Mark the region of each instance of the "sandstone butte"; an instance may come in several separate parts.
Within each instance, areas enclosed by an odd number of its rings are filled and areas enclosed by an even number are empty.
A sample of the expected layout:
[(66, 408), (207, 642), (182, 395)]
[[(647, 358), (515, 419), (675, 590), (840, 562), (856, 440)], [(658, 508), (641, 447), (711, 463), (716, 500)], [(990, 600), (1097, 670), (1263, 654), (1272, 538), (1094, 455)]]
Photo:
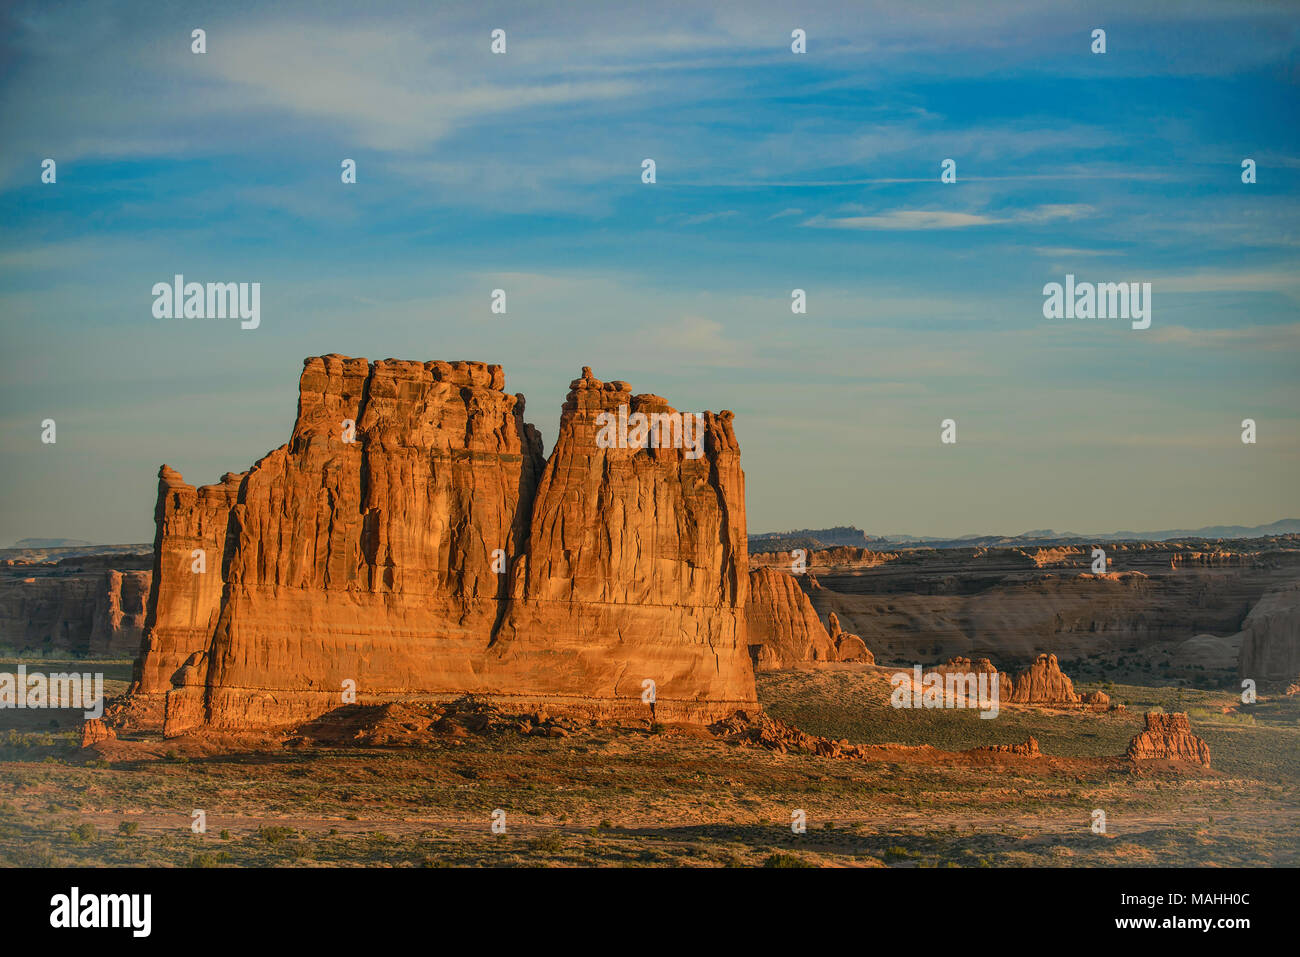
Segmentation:
[[(627, 382), (600, 382), (587, 369), (570, 385), (552, 454), (544, 459), (539, 432), (524, 421), (524, 397), (505, 393), (502, 367), (479, 362), (369, 361), (334, 355), (305, 359), (293, 436), (248, 469), (197, 489), (164, 464), (159, 473), (153, 572), (145, 629), (128, 702), (147, 714), (164, 695), (166, 735), (201, 726), (234, 730), (298, 723), (341, 706), (348, 682), (355, 682), (355, 704), (451, 699), (466, 694), (490, 696), (504, 705), (567, 707), (600, 717), (647, 717), (643, 681), (655, 682), (657, 719), (707, 722), (757, 704), (743, 616), (749, 584), (743, 476), (731, 412), (704, 413), (703, 454), (693, 459), (681, 448), (599, 448), (595, 439), (601, 412), (674, 412), (662, 397), (632, 394)], [(198, 548), (206, 553), (206, 572), (192, 571)], [(344, 441), (347, 419), (355, 423), (355, 441)]]
[[(1039, 654), (1032, 665), (1015, 676), (999, 672), (1000, 699), (1005, 703), (1063, 706), (1087, 705), (1095, 710), (1106, 710), (1110, 703), (1109, 696), (1102, 692), (1093, 692), (1083, 696), (1075, 692), (1070, 678), (1060, 668), (1056, 654)], [(953, 657), (938, 671), (967, 673), (993, 673), (998, 671), (988, 658)]]
[(1127, 750), (1127, 757), (1136, 760), (1165, 759), (1191, 762), (1210, 767), (1210, 755), (1208, 746), (1205, 741), (1191, 732), (1189, 719), (1187, 713), (1166, 713), (1149, 712), (1145, 714), (1146, 728), (1132, 739)]

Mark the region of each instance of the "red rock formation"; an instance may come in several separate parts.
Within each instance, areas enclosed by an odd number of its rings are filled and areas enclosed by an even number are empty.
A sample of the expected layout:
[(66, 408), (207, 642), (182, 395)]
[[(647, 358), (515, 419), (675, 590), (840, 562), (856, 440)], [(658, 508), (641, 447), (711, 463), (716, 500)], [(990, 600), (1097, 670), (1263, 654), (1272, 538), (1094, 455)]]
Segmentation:
[[(166, 693), (171, 687), (171, 677), (193, 654), (206, 652), (214, 629), (224, 587), (232, 511), (243, 477), (227, 473), (220, 484), (198, 488), (185, 484), (180, 474), (164, 464), (160, 470), (155, 519), (156, 529), (153, 566), (145, 630), (139, 655), (133, 669), (134, 684), (143, 694)], [(198, 572), (200, 558), (204, 571)]]
[(151, 572), (147, 570), (124, 570), (110, 569), (105, 574), (104, 586), (98, 593), (88, 639), (90, 654), (94, 656), (109, 656), (135, 654), (139, 648), (147, 613), (147, 599), (151, 585)]
[(1146, 716), (1146, 729), (1133, 738), (1127, 749), (1128, 757), (1135, 760), (1172, 759), (1197, 763), (1206, 767), (1210, 767), (1210, 756), (1208, 747), (1202, 739), (1191, 733), (1188, 715), (1184, 713), (1169, 714), (1148, 712)]
[[(582, 378), (573, 381), (561, 415), (558, 440), (538, 486), (524, 558), (512, 569), (509, 609), (493, 647), (515, 669), (517, 693), (543, 688), (581, 700), (637, 707), (644, 679), (656, 681), (658, 715), (701, 722), (755, 703), (756, 697), (744, 626), (748, 573), (743, 475), (730, 412), (702, 413), (703, 455), (678, 448), (600, 448), (597, 441), (601, 413), (677, 415), (664, 399), (653, 395), (632, 395), (626, 382), (601, 383), (585, 368)], [(568, 672), (557, 667), (557, 654), (567, 659)]]
[(1003, 702), (1058, 705), (1079, 705), (1082, 699), (1074, 690), (1071, 680), (1061, 671), (1055, 654), (1039, 654), (1034, 665), (1014, 677), (1004, 675), (1000, 683), (1005, 690), (1000, 698)]
[(756, 670), (774, 670), (793, 667), (805, 661), (838, 661), (837, 648), (794, 576), (768, 567), (752, 569), (749, 574), (749, 598), (745, 609), (749, 643)]
[[(241, 474), (196, 490), (165, 466), (161, 472), (149, 630), (137, 669), (137, 695), (167, 690), (167, 734), (201, 724), (231, 729), (295, 722), (338, 708), (351, 681), (359, 704), (484, 693), (517, 704), (552, 702), (603, 713), (643, 714), (643, 680), (655, 681), (658, 718), (704, 720), (756, 701), (742, 622), (748, 581), (742, 474), (729, 412), (703, 414), (702, 448), (598, 448), (596, 417), (603, 412), (674, 413), (664, 400), (584, 375), (573, 383), (562, 413), (556, 449), (543, 466), (540, 435), (523, 421), (524, 397), (507, 395), (502, 368), (475, 362), (375, 362), (332, 355), (305, 361), (293, 438)], [(190, 569), (196, 547), (207, 551), (206, 573)]]
[(117, 736), (114, 730), (102, 719), (88, 719), (83, 723), (81, 748), (86, 748), (103, 741), (115, 740)]
[(848, 662), (860, 662), (868, 664), (875, 664), (874, 655), (859, 636), (847, 633), (842, 630), (836, 613), (831, 612), (828, 619), (830, 636), (835, 645), (838, 660)]
[(1097, 691), (1083, 694), (1081, 697), (1081, 703), (1095, 711), (1103, 712), (1109, 710), (1111, 699), (1105, 692)]
[(1026, 757), (1042, 757), (1038, 740), (1031, 736), (1024, 742), (1019, 744), (1005, 745), (994, 745), (979, 747), (971, 750), (977, 753), (1008, 754)]

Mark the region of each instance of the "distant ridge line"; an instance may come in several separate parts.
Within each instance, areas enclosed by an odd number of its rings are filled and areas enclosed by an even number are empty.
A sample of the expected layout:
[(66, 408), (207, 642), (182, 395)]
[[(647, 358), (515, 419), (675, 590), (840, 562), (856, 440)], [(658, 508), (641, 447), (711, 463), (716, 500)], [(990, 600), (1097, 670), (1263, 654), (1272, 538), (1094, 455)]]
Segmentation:
[(1087, 535), (1073, 532), (1057, 532), (1051, 529), (1036, 529), (1012, 536), (998, 535), (974, 535), (949, 538), (934, 538), (905, 535), (870, 536), (855, 526), (839, 526), (821, 529), (802, 529), (785, 532), (752, 534), (748, 536), (749, 551), (754, 552), (773, 551), (794, 548), (825, 548), (845, 546), (874, 549), (908, 547), (982, 547), (1050, 544), (1078, 544), (1101, 541), (1166, 541), (1178, 539), (1244, 539), (1300, 533), (1300, 519), (1290, 518), (1259, 526), (1217, 525), (1191, 529), (1170, 529), (1144, 532), (1122, 531)]

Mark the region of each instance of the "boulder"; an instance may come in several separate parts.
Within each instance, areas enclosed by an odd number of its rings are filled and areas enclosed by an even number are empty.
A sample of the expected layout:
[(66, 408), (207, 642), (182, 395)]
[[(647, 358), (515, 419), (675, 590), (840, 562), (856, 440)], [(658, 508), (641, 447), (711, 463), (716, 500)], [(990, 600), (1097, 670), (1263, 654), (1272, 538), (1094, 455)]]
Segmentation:
[(1104, 692), (1096, 691), (1083, 694), (1081, 697), (1081, 703), (1095, 711), (1099, 711), (1103, 712), (1109, 710), (1111, 701), (1110, 697)]

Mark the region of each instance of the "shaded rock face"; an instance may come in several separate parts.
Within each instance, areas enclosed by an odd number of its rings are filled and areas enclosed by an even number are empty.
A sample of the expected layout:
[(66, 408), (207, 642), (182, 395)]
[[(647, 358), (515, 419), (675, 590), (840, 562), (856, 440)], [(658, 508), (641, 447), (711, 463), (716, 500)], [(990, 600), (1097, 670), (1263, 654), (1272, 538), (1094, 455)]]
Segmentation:
[(836, 613), (831, 612), (828, 619), (829, 628), (831, 639), (835, 643), (837, 658), (841, 661), (874, 664), (875, 660), (874, 656), (860, 637), (843, 631)]
[(1288, 688), (1300, 679), (1300, 586), (1293, 585), (1268, 592), (1256, 605), (1242, 624), (1238, 677), (1254, 679), (1263, 689)]
[(746, 608), (748, 640), (755, 668), (759, 670), (776, 670), (793, 667), (802, 662), (839, 660), (837, 648), (806, 595), (793, 576), (769, 567), (753, 568), (749, 574), (749, 598)]
[[(304, 721), (342, 705), (485, 694), (518, 704), (554, 703), (605, 715), (644, 715), (643, 681), (653, 680), (659, 719), (707, 720), (756, 701), (743, 624), (748, 581), (742, 474), (729, 412), (703, 414), (702, 454), (683, 448), (603, 448), (595, 441), (601, 412), (674, 412), (659, 396), (633, 395), (625, 382), (602, 383), (584, 369), (564, 404), (555, 451), (544, 462), (540, 435), (523, 420), (524, 397), (505, 394), (502, 367), (475, 362), (375, 362), (333, 355), (305, 360), (293, 437), (246, 471), (196, 490), (165, 465), (160, 472), (154, 581), (134, 691), (144, 695), (167, 692), (165, 731), (171, 735), (197, 725), (236, 729)], [(195, 572), (195, 550), (206, 555), (206, 571)]]
[(1003, 676), (1002, 683), (1005, 690), (1002, 700), (1011, 703), (1077, 705), (1083, 701), (1074, 690), (1072, 680), (1061, 671), (1056, 654), (1040, 654), (1030, 668), (1014, 677)]
[(1146, 729), (1133, 738), (1127, 749), (1128, 757), (1136, 760), (1165, 759), (1179, 760), (1197, 763), (1205, 767), (1210, 767), (1210, 756), (1207, 744), (1199, 737), (1191, 733), (1188, 715), (1184, 713), (1167, 714), (1148, 712), (1146, 716)]
[(0, 565), (0, 648), (80, 656), (126, 655), (138, 650), (146, 615), (146, 600), (150, 586), (149, 555), (125, 555), (76, 556), (56, 561), (7, 561)]

